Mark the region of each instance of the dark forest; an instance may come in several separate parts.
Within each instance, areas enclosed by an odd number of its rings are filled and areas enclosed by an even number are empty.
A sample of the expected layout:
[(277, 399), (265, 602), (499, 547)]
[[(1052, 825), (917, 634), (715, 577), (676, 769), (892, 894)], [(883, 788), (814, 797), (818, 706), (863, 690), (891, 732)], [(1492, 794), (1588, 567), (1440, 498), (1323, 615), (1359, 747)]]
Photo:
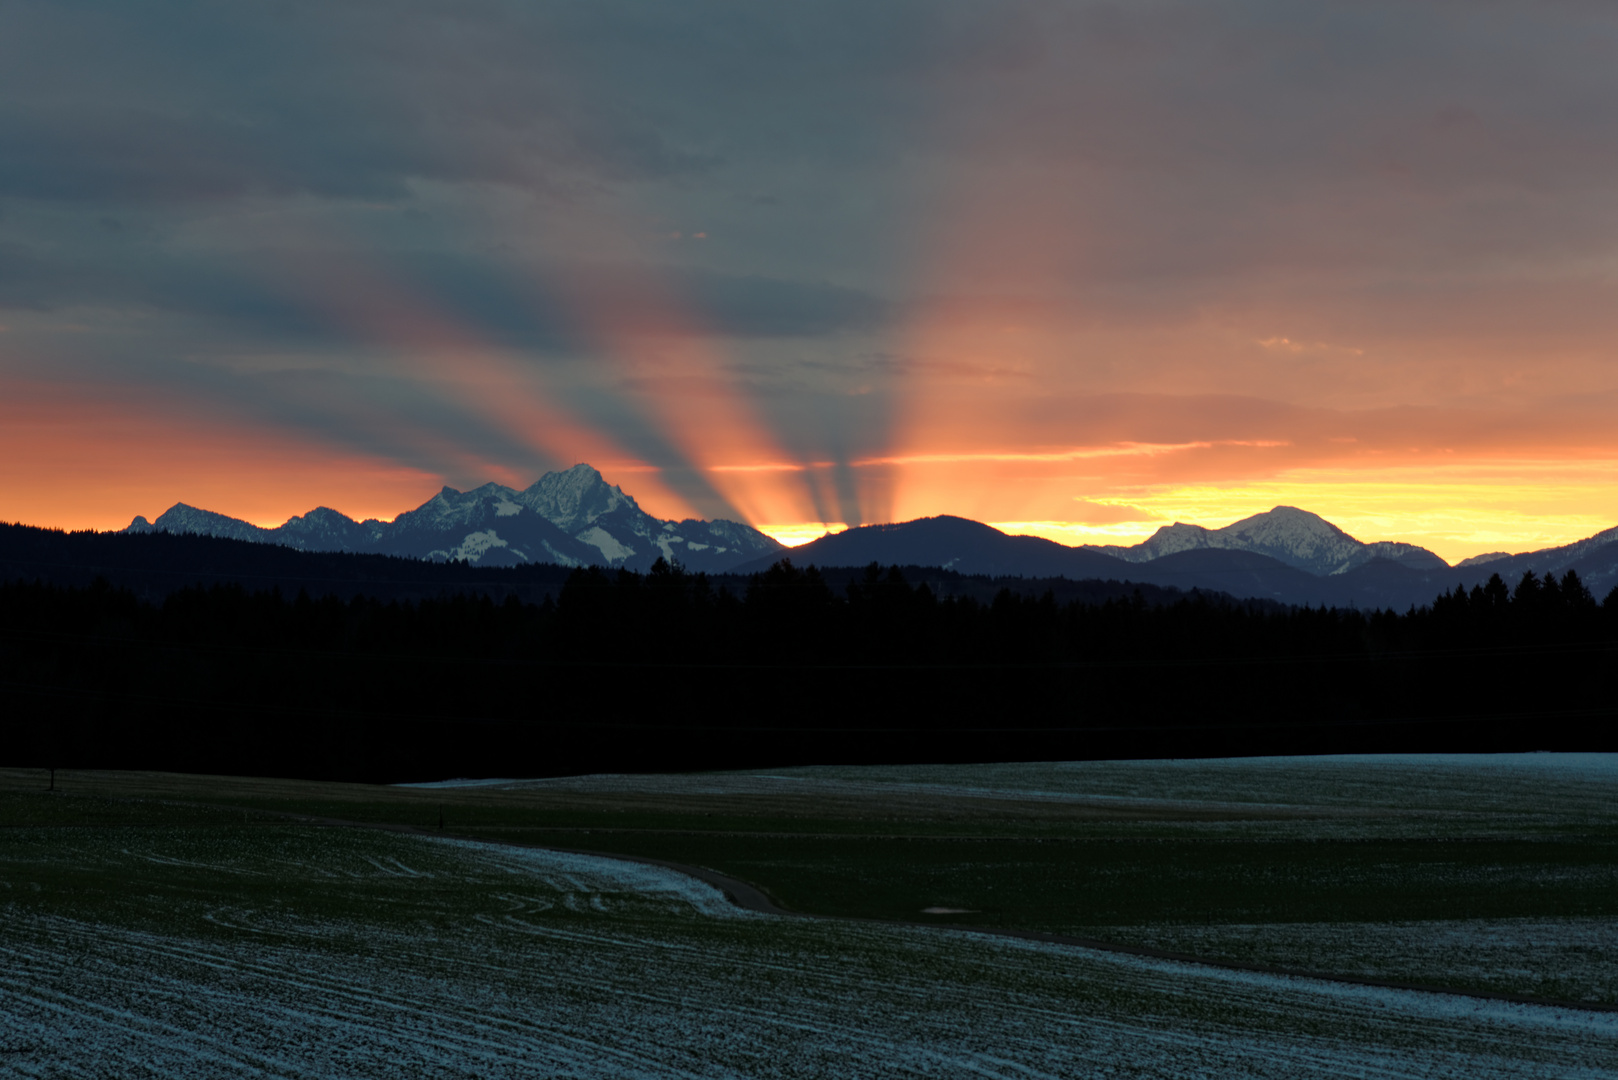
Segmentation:
[(1618, 644), (1618, 589), (1599, 603), (1571, 572), (1459, 590), (1405, 613), (1280, 607), (1209, 596), (1119, 589), (1100, 602), (1001, 591), (990, 600), (940, 595), (895, 568), (871, 567), (836, 589), (818, 572), (782, 562), (736, 589), (661, 563), (647, 574), (579, 569), (540, 603), (463, 594), (408, 601), (282, 593), (227, 584), (182, 588), (155, 602), (99, 580), (85, 587), (16, 581), (0, 587), (0, 660), (11, 762), (49, 767), (139, 768), (376, 780), (838, 762), (1052, 759), (1346, 751), (1610, 749), (1616, 744), (1612, 687)]

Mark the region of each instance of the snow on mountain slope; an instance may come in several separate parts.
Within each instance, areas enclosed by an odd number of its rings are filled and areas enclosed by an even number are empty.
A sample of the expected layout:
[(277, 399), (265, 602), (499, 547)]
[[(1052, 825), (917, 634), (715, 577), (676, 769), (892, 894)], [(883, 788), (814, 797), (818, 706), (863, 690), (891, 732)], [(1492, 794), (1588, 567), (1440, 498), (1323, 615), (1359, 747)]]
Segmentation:
[(579, 540), (595, 547), (606, 564), (645, 570), (659, 557), (678, 561), (691, 570), (721, 572), (749, 559), (784, 550), (778, 542), (749, 526), (727, 520), (706, 521), (687, 519), (680, 522), (660, 520), (642, 510), (636, 501), (617, 486), (607, 484), (598, 471), (585, 463), (562, 472), (548, 473), (517, 497), (528, 507), (546, 517)]
[(1149, 539), (1133, 547), (1091, 545), (1088, 549), (1137, 563), (1184, 551), (1212, 548), (1243, 551), (1269, 556), (1285, 564), (1321, 576), (1340, 574), (1380, 557), (1417, 570), (1441, 569), (1448, 565), (1435, 554), (1419, 546), (1396, 542), (1363, 543), (1316, 514), (1293, 507), (1280, 506), (1215, 530), (1178, 522), (1161, 528)]
[(372, 550), (389, 554), (436, 560), (459, 560), (487, 566), (543, 562), (575, 567), (599, 561), (594, 551), (518, 501), (518, 493), (507, 486), (491, 483), (464, 493), (447, 486), (418, 508), (399, 515), (387, 528)]

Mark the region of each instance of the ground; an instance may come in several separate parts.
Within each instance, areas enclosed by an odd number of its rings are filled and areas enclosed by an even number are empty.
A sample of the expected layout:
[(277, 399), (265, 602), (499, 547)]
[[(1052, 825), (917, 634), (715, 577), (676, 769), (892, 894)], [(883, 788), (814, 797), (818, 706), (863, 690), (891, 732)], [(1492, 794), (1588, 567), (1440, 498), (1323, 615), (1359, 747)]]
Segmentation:
[[(1618, 1014), (1282, 977), (974, 934), (949, 923), (1044, 929), (1265, 963), (1564, 999), (1618, 1002), (1615, 866), (1618, 766), (1610, 757), (1328, 759), (796, 770), (680, 777), (598, 777), (498, 785), (401, 789), (145, 774), (58, 774), (55, 794), (37, 770), (0, 773), (0, 1071), (26, 1076), (884, 1076), (1618, 1075)], [(740, 911), (714, 890), (674, 871), (608, 859), (513, 847), (511, 841), (630, 851), (697, 862), (756, 883), (793, 910), (938, 925), (773, 916)], [(423, 834), (305, 822), (306, 816), (411, 826)]]

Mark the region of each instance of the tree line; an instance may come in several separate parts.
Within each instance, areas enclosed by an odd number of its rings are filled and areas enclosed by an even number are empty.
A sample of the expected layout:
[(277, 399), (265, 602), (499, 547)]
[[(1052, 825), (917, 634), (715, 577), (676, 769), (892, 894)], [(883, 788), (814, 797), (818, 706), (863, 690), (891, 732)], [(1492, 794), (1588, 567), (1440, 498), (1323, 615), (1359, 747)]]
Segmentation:
[(297, 594), (225, 584), (178, 589), (158, 603), (98, 580), (85, 588), (18, 581), (0, 585), (0, 669), (13, 763), (162, 768), (373, 779), (804, 762), (1168, 755), (1394, 749), (1607, 748), (1615, 733), (1610, 687), (1618, 648), (1618, 588), (1598, 602), (1572, 571), (1456, 590), (1408, 612), (1280, 607), (1200, 594), (1130, 593), (1091, 603), (1002, 590), (992, 600), (940, 595), (896, 569), (872, 566), (837, 590), (818, 571), (783, 560), (737, 589), (662, 561), (646, 573), (578, 569), (540, 603), (460, 593), (410, 601)]

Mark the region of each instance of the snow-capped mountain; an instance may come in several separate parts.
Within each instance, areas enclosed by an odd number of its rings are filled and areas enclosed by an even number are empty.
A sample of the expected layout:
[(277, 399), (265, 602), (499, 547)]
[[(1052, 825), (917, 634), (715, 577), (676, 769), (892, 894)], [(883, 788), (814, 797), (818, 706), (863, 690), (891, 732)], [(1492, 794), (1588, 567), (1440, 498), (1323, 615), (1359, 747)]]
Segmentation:
[(1294, 507), (1280, 506), (1216, 530), (1178, 522), (1161, 528), (1143, 543), (1129, 547), (1090, 545), (1086, 548), (1137, 564), (1178, 552), (1203, 549), (1227, 549), (1266, 555), (1285, 564), (1319, 576), (1339, 575), (1376, 559), (1386, 559), (1417, 571), (1446, 569), (1446, 562), (1430, 550), (1411, 544), (1387, 541), (1363, 543), (1319, 516)]
[(617, 486), (609, 485), (593, 467), (581, 464), (563, 472), (549, 473), (523, 492), (491, 482), (466, 493), (447, 487), (420, 506), (386, 523), (375, 519), (359, 522), (324, 506), (271, 529), (179, 503), (152, 522), (138, 516), (125, 532), (161, 531), (198, 533), (321, 551), (371, 552), (443, 561), (462, 560), (478, 565), (512, 565), (537, 562), (646, 569), (659, 557), (677, 560), (692, 570), (720, 572), (748, 560), (782, 550), (781, 544), (747, 525), (729, 521), (664, 521), (649, 515)]
[(607, 485), (598, 472), (584, 464), (565, 471), (547, 474), (515, 498), (580, 541), (595, 547), (611, 565), (649, 565), (658, 557), (677, 560), (691, 569), (729, 567), (748, 559), (784, 550), (782, 545), (749, 526), (726, 520), (705, 521), (693, 519), (666, 521), (650, 516), (616, 485)]
[(492, 482), (465, 493), (447, 486), (417, 509), (402, 513), (389, 524), (375, 549), (384, 553), (441, 561), (453, 560), (491, 566), (514, 565), (529, 562), (547, 562), (573, 566), (605, 562), (597, 550), (575, 539), (554, 524), (521, 503), (515, 490)]

